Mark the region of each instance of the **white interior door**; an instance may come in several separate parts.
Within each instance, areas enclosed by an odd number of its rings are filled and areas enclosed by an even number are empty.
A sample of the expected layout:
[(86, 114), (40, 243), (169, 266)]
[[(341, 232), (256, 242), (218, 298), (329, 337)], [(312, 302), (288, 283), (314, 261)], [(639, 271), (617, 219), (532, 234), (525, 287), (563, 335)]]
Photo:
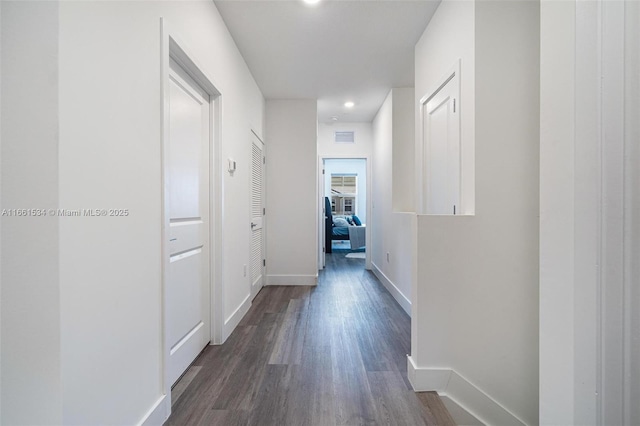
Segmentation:
[(252, 145), (251, 194), (251, 247), (250, 251), (251, 255), (250, 263), (251, 279), (251, 289), (252, 297), (255, 297), (264, 284), (264, 275), (265, 263), (264, 230), (263, 221), (265, 212), (264, 207), (264, 170), (265, 166), (264, 149), (264, 144), (252, 132)]
[(460, 214), (460, 176), (461, 172), (459, 114), (459, 105), (456, 105), (458, 93), (458, 75), (457, 73), (432, 96), (423, 107), (423, 138), (425, 158), (424, 188), (426, 188), (426, 203), (425, 210), (427, 214)]
[(171, 61), (169, 89), (169, 147), (167, 155), (168, 177), (166, 175), (169, 212), (169, 264), (166, 282), (167, 338), (170, 344), (169, 373), (170, 383), (175, 383), (210, 340), (210, 282), (209, 233), (209, 174), (210, 110), (209, 95), (193, 81), (179, 65)]

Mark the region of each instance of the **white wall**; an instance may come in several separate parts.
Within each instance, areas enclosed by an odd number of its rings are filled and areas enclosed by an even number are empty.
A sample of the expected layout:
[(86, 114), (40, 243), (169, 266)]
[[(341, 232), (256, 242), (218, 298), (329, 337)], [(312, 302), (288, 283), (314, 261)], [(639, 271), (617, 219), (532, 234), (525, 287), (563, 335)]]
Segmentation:
[(317, 130), (317, 108), (315, 100), (268, 100), (266, 104), (266, 190), (267, 194), (266, 207), (267, 285), (313, 285), (317, 283), (318, 235), (318, 219), (317, 204), (318, 197)]
[[(317, 139), (318, 151), (318, 155), (322, 157), (351, 158), (366, 158), (371, 154), (371, 150), (373, 137), (371, 123), (365, 123), (361, 122), (349, 123), (335, 122), (337, 123), (318, 123), (318, 135)], [(334, 131), (355, 131), (355, 141), (353, 144), (349, 143), (334, 143)]]
[(357, 174), (357, 187), (356, 208), (355, 213), (363, 224), (367, 224), (367, 176), (366, 171), (367, 167), (366, 160), (362, 159), (330, 159), (325, 161), (324, 187), (325, 191), (324, 195), (331, 199), (331, 174)]
[[(16, 336), (32, 336), (22, 344), (2, 336), (14, 359), (3, 356), (3, 417), (9, 423), (136, 424), (163, 398), (164, 386), (162, 382), (161, 177), (160, 16), (165, 18), (173, 35), (185, 46), (222, 94), (222, 159), (235, 158), (239, 166), (234, 176), (224, 176), (224, 273), (223, 277), (224, 313), (226, 319), (247, 299), (250, 287), (241, 267), (249, 262), (249, 196), (250, 130), (262, 133), (264, 99), (212, 2), (157, 2), (19, 2), (3, 9), (3, 31), (22, 31), (21, 39), (3, 37), (3, 56), (11, 53), (11, 62), (3, 61), (3, 87), (20, 88), (20, 96), (3, 97), (3, 102), (11, 102), (14, 117), (3, 114), (3, 141), (21, 129), (15, 143), (3, 145), (3, 206), (15, 192), (22, 207), (59, 206), (64, 209), (87, 208), (127, 208), (131, 215), (123, 218), (61, 218), (49, 225), (48, 219), (17, 226), (15, 238), (3, 232), (3, 244), (11, 244), (16, 257), (4, 256), (3, 274), (16, 274), (16, 293), (6, 292), (3, 278), (3, 315), (20, 315), (20, 322), (4, 322)], [(4, 71), (8, 63), (16, 69), (9, 72), (24, 82), (10, 81)], [(30, 189), (28, 175), (38, 178)], [(5, 306), (15, 306), (14, 314), (4, 310)], [(47, 349), (34, 350), (34, 342)], [(28, 248), (15, 250), (21, 244), (28, 244)], [(14, 107), (28, 101), (24, 108)]]
[[(461, 107), (463, 139), (475, 133), (475, 216), (418, 216), (417, 280), (412, 295), (412, 352), (409, 371), (415, 388), (438, 390), (488, 424), (536, 424), (538, 420), (538, 159), (539, 5), (535, 2), (461, 2), (444, 0), (416, 47), (416, 98), (421, 97), (459, 57), (462, 61)], [(475, 112), (471, 101), (475, 89)], [(475, 131), (472, 118), (475, 113)]]
[(390, 91), (375, 117), (372, 124), (374, 137), (372, 157), (372, 190), (371, 197), (372, 201), (371, 232), (372, 237), (370, 247), (372, 270), (381, 268), (386, 262), (386, 245), (385, 230), (392, 229), (389, 214), (385, 214), (385, 210), (390, 210), (392, 191), (392, 161), (390, 161), (392, 154), (393, 132), (393, 98), (392, 91)]
[(392, 207), (394, 212), (415, 212), (415, 127), (414, 102), (415, 92), (414, 88), (394, 88), (392, 92), (394, 101), (392, 111), (393, 129), (392, 160)]
[[(160, 395), (159, 372), (162, 360), (157, 348), (161, 334), (161, 260), (159, 253), (161, 242), (160, 122), (159, 17), (165, 17), (170, 30), (194, 57), (222, 94), (222, 160), (233, 157), (239, 165), (234, 175), (225, 174), (223, 184), (224, 273), (223, 277), (224, 317), (226, 322), (249, 296), (249, 282), (243, 275), (243, 264), (249, 264), (249, 199), (250, 129), (261, 133), (263, 98), (214, 5), (206, 2), (62, 2), (60, 8), (60, 205), (69, 208), (98, 207), (131, 209), (130, 217), (109, 219), (77, 218), (61, 221), (61, 275), (65, 421), (69, 423), (130, 423), (140, 419)], [(101, 383), (99, 392), (91, 395), (86, 392), (87, 383)], [(96, 362), (111, 368), (95, 369)], [(111, 400), (111, 404), (101, 403), (101, 399)]]
[(638, 251), (638, 175), (638, 116), (640, 85), (638, 73), (640, 15), (637, 2), (544, 2), (541, 7), (540, 226), (540, 424), (639, 424), (640, 410), (637, 403), (640, 392), (640, 360), (637, 336), (640, 313), (640, 295)]
[[(575, 424), (575, 377), (565, 371), (575, 369), (574, 360), (576, 356), (574, 336), (575, 318), (574, 276), (576, 267), (574, 248), (575, 230), (573, 223), (575, 214), (574, 197), (575, 154), (573, 145), (575, 138), (575, 18), (575, 2), (541, 2), (541, 15), (540, 160), (540, 406), (540, 424)], [(592, 364), (596, 359), (589, 360), (592, 350), (584, 353), (587, 369), (581, 373), (596, 372)], [(581, 376), (588, 388), (593, 388), (595, 377), (593, 373)], [(591, 280), (580, 285), (592, 287), (596, 284)], [(586, 416), (591, 418), (591, 424), (595, 419), (593, 411)], [(592, 411), (596, 407), (594, 395), (592, 399)], [(587, 325), (592, 328), (595, 336), (595, 323)], [(551, 186), (555, 187), (553, 192), (548, 191)], [(588, 220), (594, 220), (589, 213)]]
[[(461, 160), (461, 196), (464, 201), (464, 214), (472, 214), (475, 210), (475, 192), (476, 188), (475, 175), (475, 112), (476, 102), (475, 79), (474, 8), (475, 0), (443, 0), (437, 10), (415, 48), (415, 102), (418, 106), (421, 98), (434, 92), (443, 81), (449, 71), (461, 60), (459, 112), (460, 116)], [(422, 190), (421, 176), (422, 162), (422, 149), (420, 145), (423, 139), (420, 133), (420, 111), (418, 107), (415, 111), (416, 170), (415, 203), (422, 198), (416, 192)]]
[[(413, 89), (391, 89), (372, 124), (374, 137), (372, 160), (372, 219), (371, 224), (372, 244), (369, 245), (371, 253), (372, 270), (407, 313), (411, 314), (411, 289), (413, 265), (413, 244), (415, 232), (415, 214), (406, 212), (402, 213), (395, 212), (393, 203), (398, 191), (405, 191), (394, 179), (399, 175), (403, 175), (401, 182), (407, 179), (407, 170), (395, 170), (404, 167), (404, 163), (395, 159), (413, 158)], [(413, 197), (410, 190), (409, 197), (398, 199), (406, 201)], [(408, 168), (413, 172), (413, 166)]]
[(640, 67), (640, 3), (630, 0), (625, 0), (625, 49), (624, 53), (625, 79), (624, 113), (625, 117), (625, 167), (627, 171), (625, 178), (625, 256), (625, 317), (625, 365), (628, 379), (625, 383), (625, 422), (629, 424), (640, 424), (640, 405), (632, 402), (640, 400), (640, 339), (636, 338), (640, 335), (640, 189), (640, 146), (637, 142), (640, 138), (640, 121), (636, 119), (640, 114), (640, 75), (637, 71)]
[[(58, 220), (54, 217), (4, 217), (2, 221), (1, 304), (1, 378), (2, 424), (33, 424), (62, 423), (61, 395), (59, 274), (58, 263)], [(48, 209), (58, 207), (58, 97), (57, 36), (59, 26), (57, 4), (52, 2), (2, 2), (2, 19), (1, 23), (2, 53), (1, 85), (2, 175), (1, 204), (5, 209)]]

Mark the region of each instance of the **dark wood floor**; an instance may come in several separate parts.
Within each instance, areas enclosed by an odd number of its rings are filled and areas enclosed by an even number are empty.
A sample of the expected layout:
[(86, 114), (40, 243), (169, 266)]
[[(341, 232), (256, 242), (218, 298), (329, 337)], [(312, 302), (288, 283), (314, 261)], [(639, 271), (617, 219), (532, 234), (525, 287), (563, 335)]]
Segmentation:
[(356, 425), (365, 424), (396, 425), (454, 425), (436, 393), (413, 393), (406, 376), (407, 355), (410, 351), (410, 319), (374, 275), (364, 269), (364, 260), (345, 258), (344, 254), (327, 255), (327, 268), (320, 274), (318, 287), (266, 287), (258, 294), (250, 310), (224, 345), (207, 347), (172, 391), (172, 414), (166, 425)]

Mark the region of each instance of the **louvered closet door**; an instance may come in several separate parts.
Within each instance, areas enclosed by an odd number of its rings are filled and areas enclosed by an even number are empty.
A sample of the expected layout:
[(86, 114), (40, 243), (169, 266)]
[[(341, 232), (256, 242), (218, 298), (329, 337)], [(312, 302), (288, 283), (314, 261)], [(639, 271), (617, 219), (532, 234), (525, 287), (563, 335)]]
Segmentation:
[(263, 225), (264, 209), (264, 157), (263, 153), (264, 145), (252, 132), (252, 148), (251, 191), (251, 227), (252, 231), (250, 268), (252, 297), (255, 297), (263, 285), (264, 277), (264, 229)]

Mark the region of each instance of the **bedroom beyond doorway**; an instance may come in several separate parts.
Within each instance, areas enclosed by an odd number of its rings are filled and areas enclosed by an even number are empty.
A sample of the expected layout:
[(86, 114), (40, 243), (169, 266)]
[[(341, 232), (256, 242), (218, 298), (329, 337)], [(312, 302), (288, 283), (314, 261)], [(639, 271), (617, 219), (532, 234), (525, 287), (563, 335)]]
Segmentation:
[(324, 175), (325, 245), (325, 253), (329, 254), (334, 252), (347, 253), (366, 253), (367, 194), (367, 164), (366, 159), (334, 159), (324, 159)]

